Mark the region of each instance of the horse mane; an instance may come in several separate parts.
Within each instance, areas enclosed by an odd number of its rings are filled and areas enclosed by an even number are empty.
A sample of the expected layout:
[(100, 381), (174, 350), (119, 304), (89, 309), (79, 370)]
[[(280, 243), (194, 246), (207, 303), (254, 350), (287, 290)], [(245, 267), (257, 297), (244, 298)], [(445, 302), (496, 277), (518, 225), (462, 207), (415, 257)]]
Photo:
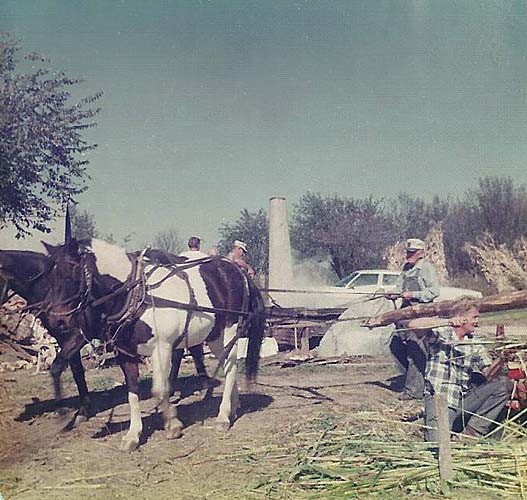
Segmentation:
[[(185, 263), (189, 260), (187, 257), (178, 256), (161, 249), (148, 249), (145, 254), (145, 257), (156, 263), (163, 265), (173, 265)], [(134, 252), (133, 256), (134, 254), (137, 258), (141, 252)]]

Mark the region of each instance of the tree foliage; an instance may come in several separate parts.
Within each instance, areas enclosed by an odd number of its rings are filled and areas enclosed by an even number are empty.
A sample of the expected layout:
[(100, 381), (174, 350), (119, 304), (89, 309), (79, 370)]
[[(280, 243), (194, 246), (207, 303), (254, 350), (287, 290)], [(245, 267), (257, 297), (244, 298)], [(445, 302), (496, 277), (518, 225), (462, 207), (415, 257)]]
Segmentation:
[(160, 249), (173, 254), (179, 254), (185, 250), (185, 241), (179, 235), (176, 229), (170, 228), (159, 232), (154, 236), (153, 243), (154, 248)]
[(318, 193), (307, 192), (294, 207), (291, 228), (292, 247), (304, 258), (329, 258), (332, 267), (340, 279), (356, 269), (380, 266), (382, 263), (384, 250), (393, 238), (391, 219), (386, 212), (382, 201), (371, 198), (359, 199), (349, 199), (336, 196), (324, 196)]
[(235, 240), (243, 240), (248, 246), (248, 252), (246, 256), (247, 262), (258, 272), (268, 273), (268, 221), (266, 212), (262, 209), (252, 213), (245, 209), (240, 212), (238, 220), (232, 223), (226, 223), (221, 226), (219, 230), (220, 235), (219, 248), (220, 254), (225, 255), (230, 251)]
[[(0, 36), (0, 221), (12, 223), (20, 236), (28, 233), (30, 229), (49, 231), (48, 222), (61, 211), (67, 202), (74, 200), (77, 195), (86, 189), (87, 168), (88, 164), (86, 153), (97, 146), (83, 141), (82, 134), (86, 129), (95, 125), (93, 120), (100, 109), (93, 106), (100, 97), (100, 93), (84, 98), (72, 103), (71, 92), (76, 90), (82, 80), (69, 78), (63, 73), (53, 72), (46, 68), (46, 60), (35, 54), (22, 56), (20, 45), (7, 36)], [(17, 65), (23, 66), (26, 72), (17, 72)]]
[(97, 238), (101, 236), (97, 230), (94, 216), (85, 210), (79, 210), (77, 206), (73, 205), (70, 208), (72, 236), (77, 240)]
[(449, 212), (450, 205), (448, 201), (435, 196), (431, 202), (426, 201), (421, 198), (404, 193), (400, 193), (396, 198), (388, 203), (387, 210), (391, 215), (393, 219), (393, 234), (395, 239), (400, 240), (404, 240), (410, 238), (417, 238), (424, 239), (434, 227), (442, 224)]
[(478, 180), (478, 187), (467, 190), (462, 198), (453, 203), (444, 223), (445, 235), (445, 248), (449, 270), (453, 274), (473, 270), (473, 263), (463, 249), (466, 242), (474, 243), (485, 234), (491, 235), (495, 242), (499, 244), (506, 244), (511, 248), (515, 240), (527, 235), (527, 193), (524, 185), (515, 185), (511, 177), (485, 177)]

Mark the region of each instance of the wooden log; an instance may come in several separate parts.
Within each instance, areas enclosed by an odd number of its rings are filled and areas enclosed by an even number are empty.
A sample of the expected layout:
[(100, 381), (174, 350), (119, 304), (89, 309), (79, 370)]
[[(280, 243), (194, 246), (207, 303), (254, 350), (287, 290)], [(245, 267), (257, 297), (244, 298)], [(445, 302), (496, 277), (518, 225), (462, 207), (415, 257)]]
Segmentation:
[(299, 307), (301, 308), (286, 308), (270, 307), (266, 309), (266, 315), (269, 320), (274, 320), (286, 318), (289, 320), (295, 319), (300, 320), (311, 320), (328, 321), (336, 319), (344, 312), (346, 311), (346, 308), (326, 308), (314, 309)]
[(480, 312), (493, 312), (505, 310), (527, 308), (527, 290), (523, 290), (506, 294), (500, 294), (479, 298), (465, 297), (455, 300), (442, 301), (428, 304), (419, 304), (406, 308), (393, 310), (371, 318), (366, 321), (364, 325), (371, 328), (390, 325), (389, 324), (421, 317), (439, 316), (440, 317), (450, 317), (455, 307), (462, 304), (468, 306), (474, 305), (478, 308)]

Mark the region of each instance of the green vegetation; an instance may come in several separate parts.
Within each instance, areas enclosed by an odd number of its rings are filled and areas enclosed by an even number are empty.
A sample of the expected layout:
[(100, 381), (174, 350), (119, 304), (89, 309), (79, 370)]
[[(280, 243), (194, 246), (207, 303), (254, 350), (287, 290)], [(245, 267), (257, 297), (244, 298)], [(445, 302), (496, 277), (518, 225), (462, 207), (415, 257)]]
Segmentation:
[(527, 327), (527, 309), (519, 309), (517, 310), (511, 310), (489, 313), (485, 313), (481, 315), (481, 323), (487, 324), (491, 323), (496, 324), (500, 323), (505, 325), (512, 322), (519, 322), (517, 323), (525, 322)]
[(342, 499), (371, 497), (388, 498), (405, 498), (417, 496), (424, 498), (435, 498), (445, 492), (445, 485), (456, 498), (463, 498), (464, 493), (470, 491), (473, 498), (527, 498), (527, 449), (525, 443), (527, 431), (516, 424), (512, 419), (500, 427), (506, 432), (501, 442), (487, 441), (452, 443), (453, 480), (446, 486), (440, 479), (436, 448), (429, 443), (398, 438), (390, 435), (390, 429), (386, 428), (378, 432), (372, 430), (359, 432), (346, 424), (346, 416), (335, 414), (324, 415), (310, 421), (303, 422), (291, 429), (291, 435), (287, 441), (279, 444), (265, 446), (260, 449), (241, 452), (228, 458), (248, 463), (262, 471), (260, 479), (252, 483), (250, 494), (259, 494), (267, 498), (292, 498), (299, 499), (322, 498)]
[[(0, 35), (0, 148), (0, 221), (12, 223), (20, 236), (26, 234), (32, 229), (47, 231), (49, 221), (63, 209), (65, 204), (73, 200), (86, 189), (88, 160), (86, 154), (97, 146), (86, 143), (82, 134), (89, 128), (95, 126), (94, 118), (100, 110), (94, 106), (102, 93), (73, 100), (72, 95), (77, 94), (81, 80), (68, 77), (64, 73), (52, 71), (46, 67), (47, 60), (39, 54), (21, 54), (21, 46), (7, 35)], [(20, 66), (25, 72), (17, 71)]]
[(112, 377), (106, 376), (100, 376), (96, 378), (95, 379), (92, 385), (93, 385), (93, 389), (96, 391), (105, 391), (110, 389), (114, 387), (115, 386), (115, 382)]

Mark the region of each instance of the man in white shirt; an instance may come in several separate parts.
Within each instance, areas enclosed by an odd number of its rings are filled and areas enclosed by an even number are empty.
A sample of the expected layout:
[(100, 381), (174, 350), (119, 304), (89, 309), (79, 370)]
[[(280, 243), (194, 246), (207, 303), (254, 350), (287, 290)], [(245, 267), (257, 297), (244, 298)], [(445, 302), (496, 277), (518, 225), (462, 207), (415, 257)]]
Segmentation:
[[(203, 343), (190, 348), (189, 350), (194, 362), (198, 376), (208, 379), (204, 361)], [(199, 237), (193, 236), (188, 240), (188, 250), (180, 254), (181, 257), (186, 257), (190, 260), (193, 260), (208, 257), (208, 255), (200, 250), (200, 246), (201, 242)], [(174, 350), (173, 355), (173, 370), (179, 371), (179, 368), (183, 354), (183, 350)]]
[(188, 241), (189, 250), (181, 253), (180, 256), (185, 257), (192, 260), (201, 258), (208, 257), (208, 255), (200, 250), (200, 246), (201, 242), (199, 237), (192, 236)]

